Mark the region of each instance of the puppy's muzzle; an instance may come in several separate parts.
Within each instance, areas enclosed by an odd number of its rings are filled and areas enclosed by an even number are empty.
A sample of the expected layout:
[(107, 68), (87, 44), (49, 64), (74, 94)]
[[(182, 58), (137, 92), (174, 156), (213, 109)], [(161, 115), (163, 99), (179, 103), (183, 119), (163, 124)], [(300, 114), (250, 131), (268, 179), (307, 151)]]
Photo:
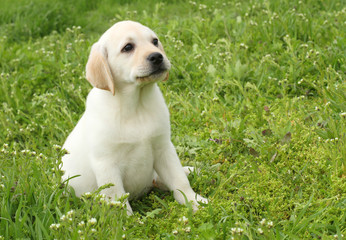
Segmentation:
[(153, 52), (155, 53), (151, 53), (147, 58), (148, 61), (150, 62), (151, 66), (155, 67), (159, 67), (162, 64), (163, 60), (164, 59), (162, 54), (158, 52)]
[(167, 67), (164, 61), (164, 57), (161, 53), (157, 52), (152, 52), (154, 53), (149, 54), (146, 60), (149, 62), (150, 70), (149, 69), (149, 74), (143, 78), (151, 78), (153, 81), (164, 73), (167, 72), (169, 67)]

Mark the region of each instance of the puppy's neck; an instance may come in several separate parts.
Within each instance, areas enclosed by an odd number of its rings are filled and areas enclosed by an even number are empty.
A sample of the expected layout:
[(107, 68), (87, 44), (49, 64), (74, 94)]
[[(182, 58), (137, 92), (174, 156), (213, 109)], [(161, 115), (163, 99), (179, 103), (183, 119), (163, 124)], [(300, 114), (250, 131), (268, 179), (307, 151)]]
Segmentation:
[(117, 89), (114, 96), (119, 105), (117, 106), (121, 112), (122, 116), (129, 117), (133, 116), (138, 113), (138, 111), (152, 105), (148, 102), (152, 101), (153, 97), (154, 91), (157, 87), (157, 83), (151, 83), (143, 86), (136, 85), (132, 84), (130, 85), (124, 86), (120, 89)]

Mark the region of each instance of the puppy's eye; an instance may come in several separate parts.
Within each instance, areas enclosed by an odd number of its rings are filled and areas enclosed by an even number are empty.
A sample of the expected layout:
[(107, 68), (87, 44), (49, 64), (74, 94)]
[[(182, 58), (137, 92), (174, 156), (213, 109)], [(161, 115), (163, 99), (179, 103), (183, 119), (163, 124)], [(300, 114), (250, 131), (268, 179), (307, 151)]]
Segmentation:
[(130, 43), (126, 45), (122, 50), (122, 52), (129, 52), (133, 50), (134, 49), (134, 45)]
[(158, 46), (159, 41), (156, 37), (155, 39), (153, 39), (152, 43), (156, 46)]

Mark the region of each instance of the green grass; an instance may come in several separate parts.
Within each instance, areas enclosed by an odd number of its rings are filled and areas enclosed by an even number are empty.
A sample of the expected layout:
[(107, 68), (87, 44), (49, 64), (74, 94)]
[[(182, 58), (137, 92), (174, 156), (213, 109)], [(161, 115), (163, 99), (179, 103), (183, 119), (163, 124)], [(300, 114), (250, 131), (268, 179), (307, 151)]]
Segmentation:
[[(141, 1), (129, 3), (125, 1), (83, 1), (3, 0), (0, 11), (0, 239), (184, 239), (343, 239), (346, 234), (346, 112), (345, 56), (346, 52), (346, 7), (343, 1), (288, 0), (284, 1), (206, 1), (202, 3), (190, 1)], [(189, 178), (194, 190), (209, 199), (210, 203), (194, 214), (191, 208), (177, 204), (171, 193), (155, 190), (141, 199), (131, 202), (135, 215), (128, 218), (121, 204), (107, 204), (97, 193), (80, 199), (64, 191), (66, 187), (60, 183), (61, 173), (58, 168), (62, 152), (58, 150), (83, 113), (85, 99), (91, 87), (85, 79), (85, 66), (91, 45), (114, 23), (126, 19), (138, 21), (156, 30), (173, 65), (169, 82), (159, 83), (171, 113), (172, 139), (183, 164), (200, 167), (200, 175), (192, 174)]]

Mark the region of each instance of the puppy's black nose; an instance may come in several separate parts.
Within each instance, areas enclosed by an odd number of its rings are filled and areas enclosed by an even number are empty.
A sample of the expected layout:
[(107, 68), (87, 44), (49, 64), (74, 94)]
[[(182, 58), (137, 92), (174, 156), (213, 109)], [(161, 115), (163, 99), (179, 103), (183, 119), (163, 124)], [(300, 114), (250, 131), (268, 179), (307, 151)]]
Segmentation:
[(155, 53), (151, 53), (147, 58), (147, 59), (153, 66), (157, 66), (161, 64), (163, 61), (163, 56), (162, 54), (158, 52), (153, 52)]

